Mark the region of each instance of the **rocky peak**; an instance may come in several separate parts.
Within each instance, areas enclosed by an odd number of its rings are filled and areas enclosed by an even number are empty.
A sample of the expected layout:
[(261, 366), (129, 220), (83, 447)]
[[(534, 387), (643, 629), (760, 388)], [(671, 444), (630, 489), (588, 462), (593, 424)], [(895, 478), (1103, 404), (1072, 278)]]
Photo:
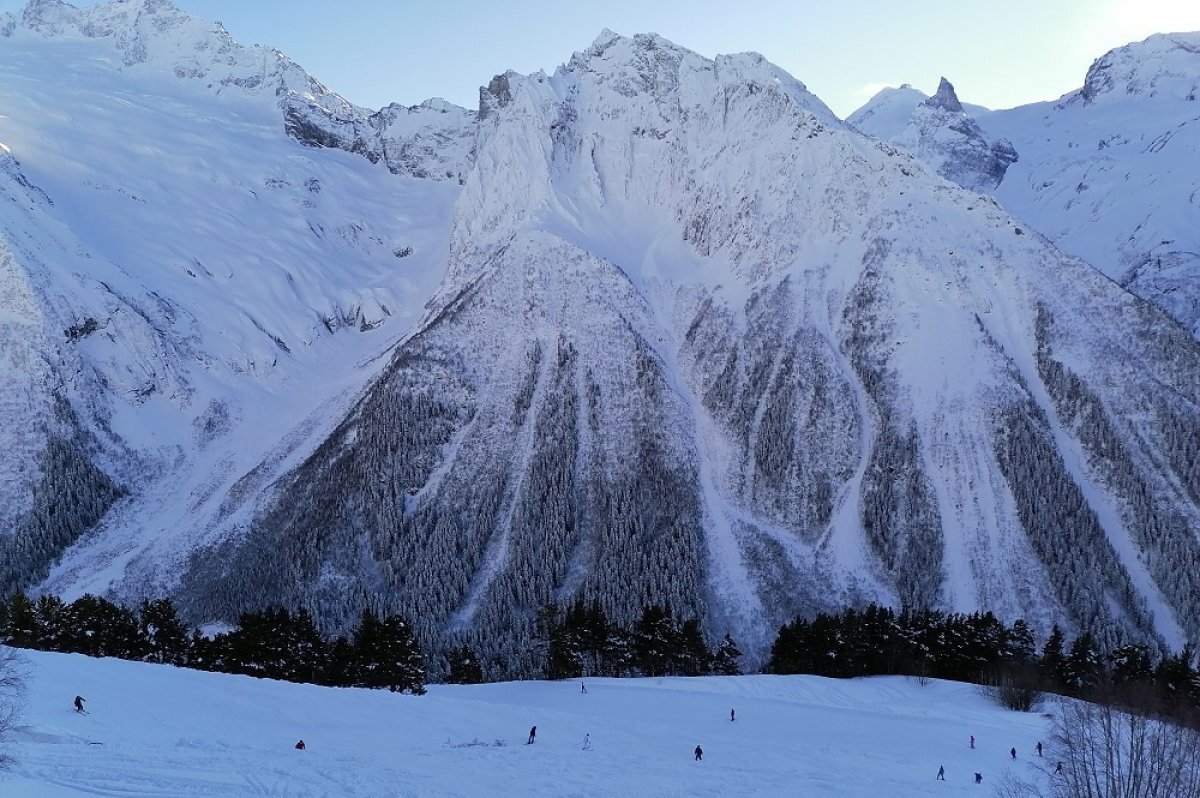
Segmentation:
[(963, 112), (963, 108), (951, 83), (944, 76), (940, 80), (936, 93), (925, 101), (925, 105), (936, 108), (940, 108), (953, 113), (958, 113)]

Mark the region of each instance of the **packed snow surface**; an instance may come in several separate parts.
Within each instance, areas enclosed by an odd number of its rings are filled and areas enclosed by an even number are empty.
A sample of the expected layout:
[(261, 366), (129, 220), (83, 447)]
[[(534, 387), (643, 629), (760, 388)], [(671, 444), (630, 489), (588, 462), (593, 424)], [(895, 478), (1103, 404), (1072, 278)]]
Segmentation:
[[(27, 652), (28, 706), (14, 739), (17, 764), (0, 778), (0, 793), (9, 798), (77, 796), (704, 796), (945, 796), (990, 794), (1007, 772), (1034, 780), (1037, 765), (1054, 761), (1052, 748), (1038, 761), (1033, 748), (1049, 736), (1045, 716), (1002, 711), (967, 684), (933, 681), (924, 686), (901, 677), (841, 680), (804, 676), (764, 676), (586, 680), (586, 695), (578, 682), (522, 682), (469, 686), (431, 686), (426, 697), (311, 686), (74, 655)], [(78, 715), (70, 705), (75, 694), (84, 694), (90, 714)], [(539, 728), (535, 745), (524, 744), (532, 725)], [(976, 770), (984, 775), (982, 789), (972, 781)], [(934, 780), (939, 766), (945, 766), (946, 781)], [(703, 747), (703, 762), (693, 759), (696, 745)], [(587, 734), (591, 750), (580, 749)], [(293, 748), (302, 738), (307, 750)]]

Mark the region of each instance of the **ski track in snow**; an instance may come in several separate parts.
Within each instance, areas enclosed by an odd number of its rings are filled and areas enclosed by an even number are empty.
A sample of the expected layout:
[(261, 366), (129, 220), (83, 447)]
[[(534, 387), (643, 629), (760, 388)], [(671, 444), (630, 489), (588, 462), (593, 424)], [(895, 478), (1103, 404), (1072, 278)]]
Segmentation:
[[(1036, 780), (1034, 745), (1050, 736), (1045, 716), (1001, 711), (969, 684), (933, 681), (925, 686), (901, 677), (846, 680), (769, 676), (586, 680), (588, 694), (581, 695), (577, 681), (431, 687), (425, 697), (343, 688), (325, 688), (73, 655), (28, 652), (28, 705), (14, 737), (15, 768), (0, 774), (0, 793), (9, 798), (247, 796), (421, 796), (835, 796), (849, 798), (988, 795), (1006, 772)], [(84, 693), (90, 714), (81, 717), (71, 709), (71, 696)], [(536, 744), (523, 745), (528, 728), (538, 725)], [(694, 762), (691, 750), (698, 744), (704, 749), (704, 762)], [(974, 771), (983, 772), (985, 794), (973, 782)], [(591, 751), (578, 750), (585, 733), (592, 739)], [(938, 766), (946, 767), (946, 782), (934, 781)], [(1020, 759), (1012, 763), (1007, 749), (1016, 746)], [(292, 748), (302, 738), (307, 750)]]

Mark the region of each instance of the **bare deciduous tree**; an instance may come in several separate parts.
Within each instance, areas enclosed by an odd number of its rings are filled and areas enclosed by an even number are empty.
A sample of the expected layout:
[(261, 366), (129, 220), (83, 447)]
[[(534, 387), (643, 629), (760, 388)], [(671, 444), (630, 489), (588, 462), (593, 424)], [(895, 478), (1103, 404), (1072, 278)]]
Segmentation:
[(1000, 784), (1000, 794), (1008, 798), (1032, 798), (1044, 796), (1051, 798), (1200, 798), (1200, 731), (1145, 715), (1127, 712), (1116, 707), (1060, 697), (1055, 703), (1051, 756), (1041, 768), (1040, 786), (1013, 777)]
[(5, 743), (15, 726), (18, 717), (24, 690), (24, 675), (20, 667), (20, 657), (15, 649), (0, 644), (0, 769), (5, 769), (12, 763), (12, 757), (5, 749)]

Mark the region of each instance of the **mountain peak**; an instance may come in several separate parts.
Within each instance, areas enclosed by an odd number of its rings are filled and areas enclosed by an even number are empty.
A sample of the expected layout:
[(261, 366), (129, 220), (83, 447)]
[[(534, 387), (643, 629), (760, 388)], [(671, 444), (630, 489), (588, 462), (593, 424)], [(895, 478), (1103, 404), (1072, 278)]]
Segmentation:
[(1111, 50), (1092, 64), (1087, 73), (1084, 84), (1078, 94), (1087, 104), (1105, 97), (1141, 96), (1194, 100), (1200, 90), (1200, 32), (1190, 33), (1155, 34), (1140, 42), (1133, 43)]
[(944, 76), (940, 80), (936, 93), (925, 101), (925, 105), (932, 107), (939, 108), (955, 113), (963, 112), (963, 108), (957, 96), (953, 86)]

